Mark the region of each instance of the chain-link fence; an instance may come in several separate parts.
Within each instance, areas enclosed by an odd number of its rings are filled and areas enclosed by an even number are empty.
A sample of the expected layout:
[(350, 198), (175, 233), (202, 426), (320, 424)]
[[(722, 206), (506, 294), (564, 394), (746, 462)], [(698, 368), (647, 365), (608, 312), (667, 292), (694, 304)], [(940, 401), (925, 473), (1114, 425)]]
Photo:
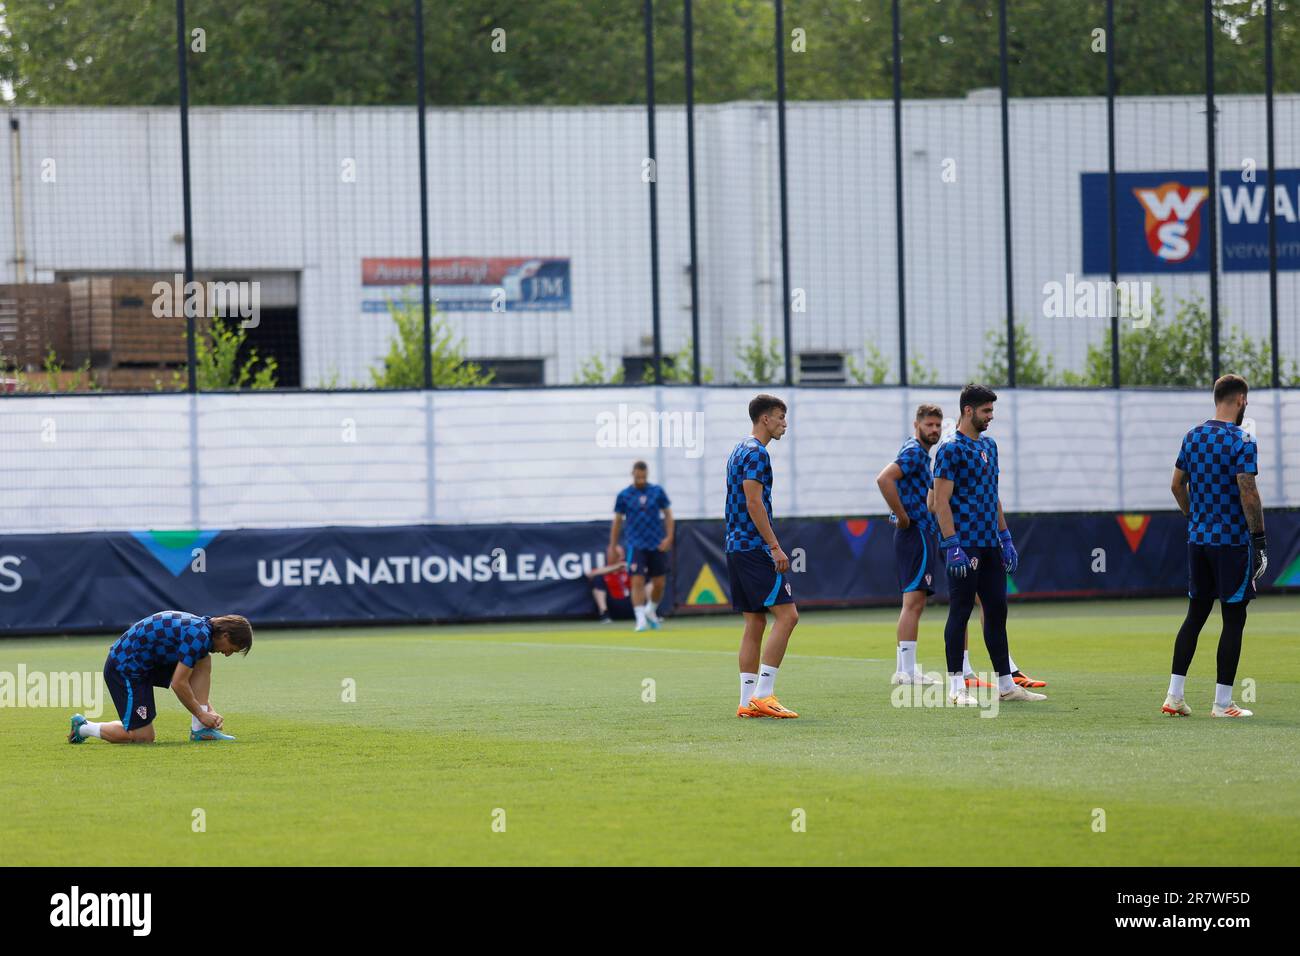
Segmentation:
[(427, 388), (666, 383), (1124, 385), (1204, 387), (1220, 372), (1239, 371), (1255, 385), (1300, 385), (1296, 273), (1300, 266), (1300, 14), (1291, 0), (874, 0), (527, 4), (503, 11), (477, 0), (387, 0), (346, 10), (304, 2), (6, 2), (0, 15), (0, 102), (7, 116), (0, 171), (0, 374), (4, 392)]

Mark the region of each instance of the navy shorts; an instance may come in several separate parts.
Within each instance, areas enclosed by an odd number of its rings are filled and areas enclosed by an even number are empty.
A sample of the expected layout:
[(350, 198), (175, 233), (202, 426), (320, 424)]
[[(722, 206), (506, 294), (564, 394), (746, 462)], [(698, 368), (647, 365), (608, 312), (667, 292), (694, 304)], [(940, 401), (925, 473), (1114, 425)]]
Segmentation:
[(923, 532), (914, 521), (906, 530), (894, 529), (894, 549), (898, 582), (900, 592), (923, 591), (928, 595), (935, 593), (937, 581), (942, 567), (937, 537), (930, 533)]
[(668, 553), (656, 549), (641, 548), (633, 550), (631, 559), (628, 566), (628, 574), (632, 576), (641, 576), (649, 578), (654, 578), (666, 575), (668, 568)]
[(793, 603), (792, 590), (788, 574), (777, 572), (771, 555), (760, 548), (744, 551), (727, 552), (726, 557), (730, 584), (731, 602), (734, 609), (743, 612), (763, 613), (774, 605)]
[(175, 665), (157, 668), (145, 677), (125, 677), (110, 659), (106, 662), (103, 674), (106, 685), (116, 707), (124, 729), (133, 730), (152, 724), (157, 714), (153, 687), (170, 687)]
[(1235, 546), (1213, 546), (1188, 543), (1189, 597), (1195, 599), (1218, 599), (1225, 604), (1248, 602), (1256, 596), (1252, 549), (1249, 545)]

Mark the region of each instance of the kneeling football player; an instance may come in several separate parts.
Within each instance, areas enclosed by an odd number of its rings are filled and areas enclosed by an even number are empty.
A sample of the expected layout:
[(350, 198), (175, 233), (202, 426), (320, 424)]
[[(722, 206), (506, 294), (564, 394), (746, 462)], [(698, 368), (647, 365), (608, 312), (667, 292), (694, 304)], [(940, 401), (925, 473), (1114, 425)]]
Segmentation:
[(114, 743), (150, 743), (155, 739), (153, 723), (157, 713), (154, 697), (154, 687), (170, 687), (185, 708), (192, 714), (191, 741), (235, 740), (221, 731), (224, 719), (210, 707), (211, 654), (249, 653), (254, 636), (248, 619), (238, 615), (207, 617), (176, 611), (162, 611), (135, 623), (110, 647), (104, 669), (104, 678), (121, 720), (94, 724), (78, 713), (72, 717), (68, 742), (78, 744), (93, 736)]

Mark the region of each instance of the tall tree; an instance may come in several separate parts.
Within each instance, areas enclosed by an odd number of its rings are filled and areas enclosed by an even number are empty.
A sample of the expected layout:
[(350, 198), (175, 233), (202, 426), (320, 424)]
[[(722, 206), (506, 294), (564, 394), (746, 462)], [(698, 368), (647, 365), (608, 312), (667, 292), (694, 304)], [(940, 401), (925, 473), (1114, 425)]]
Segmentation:
[[(188, 0), (187, 27), (204, 32), (188, 54), (194, 103), (210, 105), (265, 104), (406, 105), (415, 102), (412, 0)], [(426, 4), (428, 99), (432, 105), (518, 105), (635, 104), (644, 101), (642, 5), (628, 0), (441, 0)], [(65, 105), (166, 105), (176, 102), (174, 3), (169, 0), (1, 0), (0, 78), (12, 84), (18, 103)], [(793, 99), (887, 98), (891, 91), (890, 0), (786, 0), (788, 95)], [(961, 97), (973, 88), (998, 86), (998, 0), (902, 0), (905, 96)], [(1104, 25), (1104, 0), (1008, 0), (1008, 39), (1013, 96), (1097, 95), (1104, 89), (1104, 60), (1093, 33)], [(1197, 94), (1204, 88), (1202, 0), (1116, 0), (1117, 83), (1121, 94)], [(773, 8), (772, 0), (709, 0), (695, 3), (697, 96), (702, 103), (774, 97)], [(1260, 92), (1263, 86), (1263, 0), (1216, 0), (1216, 78), (1220, 92)], [(669, 103), (683, 97), (681, 3), (661, 0), (656, 8), (657, 95)], [(1275, 0), (1279, 90), (1300, 89), (1300, 17), (1296, 0)]]

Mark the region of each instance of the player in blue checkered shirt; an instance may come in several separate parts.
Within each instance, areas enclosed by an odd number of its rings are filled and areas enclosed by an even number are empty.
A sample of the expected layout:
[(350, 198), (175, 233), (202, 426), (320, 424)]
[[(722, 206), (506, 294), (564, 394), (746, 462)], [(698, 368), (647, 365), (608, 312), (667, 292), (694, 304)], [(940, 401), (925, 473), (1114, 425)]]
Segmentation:
[[(771, 492), (774, 477), (767, 445), (787, 431), (787, 406), (779, 398), (761, 393), (749, 402), (749, 414), (753, 426), (751, 435), (734, 446), (726, 465), (725, 531), (724, 544), (733, 608), (744, 615), (744, 628), (739, 655), (741, 694), (737, 717), (796, 718), (798, 714), (781, 705), (774, 693), (774, 684), (798, 616), (788, 578), (790, 562), (775, 536), (772, 519)], [(765, 647), (763, 640), (769, 610), (775, 620)]]
[[(942, 411), (938, 405), (923, 403), (918, 407), (913, 424), (913, 436), (906, 440), (896, 456), (877, 476), (877, 486), (891, 511), (890, 520), (894, 525), (894, 547), (898, 585), (903, 598), (897, 629), (896, 670), (890, 682), (895, 685), (908, 684), (931, 685), (937, 683), (922, 671), (916, 657), (919, 623), (929, 595), (935, 593), (940, 574), (937, 526), (932, 510), (933, 473), (930, 452), (940, 440), (943, 424)], [(969, 641), (968, 630), (963, 639), (963, 668), (966, 686), (989, 687), (974, 672), (967, 649)], [(1031, 678), (1019, 671), (1009, 653), (1009, 663), (1015, 683), (1028, 687), (1046, 686), (1046, 682)], [(983, 607), (978, 603), (983, 621)]]
[(959, 401), (960, 421), (952, 438), (938, 447), (934, 476), (934, 511), (942, 538), (939, 543), (949, 575), (950, 604), (945, 637), (950, 702), (959, 706), (974, 706), (978, 702), (967, 690), (963, 665), (963, 649), (968, 621), (978, 595), (983, 611), (984, 641), (998, 679), (998, 690), (1001, 701), (1041, 701), (1047, 698), (1016, 682), (1008, 648), (1007, 629), (1006, 575), (1017, 570), (1018, 556), (1000, 504), (997, 443), (983, 434), (992, 422), (997, 394), (985, 386), (969, 384), (962, 390)]
[[(635, 631), (660, 628), (662, 622), (658, 614), (658, 606), (663, 597), (668, 567), (668, 553), (673, 545), (674, 523), (669, 498), (663, 488), (648, 481), (648, 465), (643, 461), (637, 461), (632, 468), (632, 484), (621, 491), (616, 498), (607, 556), (609, 564), (618, 563), (616, 552), (621, 534), (626, 536), (625, 551), (628, 556), (628, 572), (631, 579), (631, 594), (635, 617)], [(647, 595), (647, 578), (650, 582), (650, 591)]]
[(1218, 597), (1221, 604), (1222, 630), (1218, 646), (1216, 686), (1211, 716), (1245, 718), (1254, 712), (1237, 707), (1231, 697), (1240, 655), (1248, 602), (1256, 595), (1256, 583), (1267, 567), (1267, 551), (1262, 504), (1255, 481), (1258, 470), (1255, 438), (1242, 429), (1249, 387), (1239, 375), (1224, 375), (1214, 384), (1215, 417), (1191, 429), (1183, 438), (1174, 467), (1171, 490), (1188, 523), (1189, 609), (1175, 641), (1170, 683), (1162, 712), (1183, 717), (1192, 712), (1185, 702), (1185, 682), (1201, 631)]
[(923, 404), (918, 407), (913, 424), (913, 435), (905, 441), (895, 458), (877, 476), (877, 485), (891, 510), (890, 520), (895, 526), (893, 538), (897, 575), (903, 603), (897, 627), (896, 670), (891, 683), (931, 685), (936, 682), (923, 674), (916, 658), (919, 621), (925, 607), (927, 596), (935, 592), (938, 575), (937, 525), (928, 504), (933, 481), (930, 451), (940, 439), (942, 428), (942, 411), (937, 405)]
[(192, 716), (191, 741), (235, 740), (220, 731), (225, 719), (210, 707), (211, 652), (229, 656), (237, 651), (247, 655), (254, 637), (248, 620), (238, 615), (207, 617), (174, 610), (158, 612), (135, 623), (110, 647), (104, 669), (104, 679), (122, 720), (95, 724), (78, 713), (72, 717), (68, 742), (78, 744), (92, 736), (115, 743), (151, 743), (155, 738), (153, 722), (157, 715), (154, 687), (170, 687)]

